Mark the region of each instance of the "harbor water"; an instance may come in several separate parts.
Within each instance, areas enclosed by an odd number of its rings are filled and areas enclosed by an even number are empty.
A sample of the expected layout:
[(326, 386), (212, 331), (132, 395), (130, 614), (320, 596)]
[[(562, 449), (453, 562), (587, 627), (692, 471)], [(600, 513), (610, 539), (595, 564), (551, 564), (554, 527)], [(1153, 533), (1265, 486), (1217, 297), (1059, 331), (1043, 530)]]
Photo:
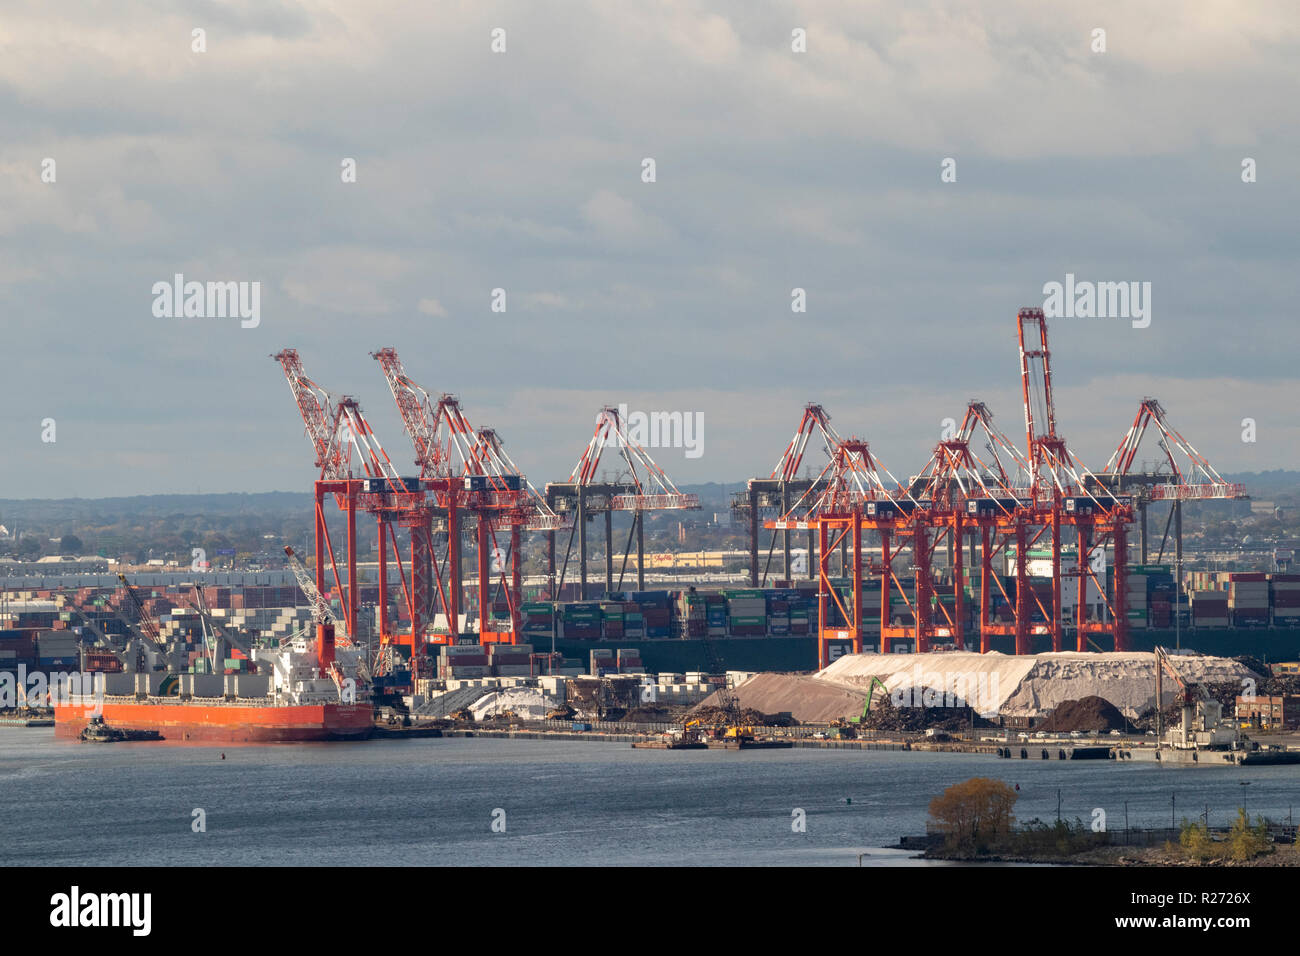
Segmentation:
[(976, 775), (997, 778), (1020, 787), (1016, 817), (1054, 820), (1061, 816), (1091, 823), (1096, 807), (1105, 811), (1108, 828), (1161, 827), (1208, 812), (1211, 826), (1230, 825), (1239, 807), (1286, 822), (1299, 791), (1300, 767), (1178, 768), (1111, 762), (1010, 761), (974, 754), (795, 749), (776, 752), (654, 751), (596, 742), (455, 738), (245, 747), (178, 747), (155, 744), (88, 745), (54, 740), (51, 729), (0, 728), (0, 865), (575, 865), (917, 865), (908, 852), (882, 849), (925, 830), (928, 801), (946, 787)]

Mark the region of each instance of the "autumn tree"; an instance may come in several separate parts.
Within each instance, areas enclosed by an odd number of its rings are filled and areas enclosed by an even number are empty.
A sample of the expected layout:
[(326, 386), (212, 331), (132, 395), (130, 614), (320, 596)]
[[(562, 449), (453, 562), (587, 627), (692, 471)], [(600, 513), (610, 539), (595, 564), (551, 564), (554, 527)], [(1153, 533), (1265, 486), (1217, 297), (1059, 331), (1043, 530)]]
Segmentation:
[(1266, 823), (1261, 817), (1253, 827), (1244, 808), (1239, 808), (1237, 818), (1228, 836), (1229, 852), (1233, 861), (1244, 862), (1271, 850), (1271, 844)]
[(1012, 788), (1000, 780), (976, 777), (951, 786), (929, 804), (931, 830), (943, 834), (946, 846), (950, 851), (973, 853), (984, 852), (1010, 835), (1014, 819), (1012, 811), (1018, 796)]

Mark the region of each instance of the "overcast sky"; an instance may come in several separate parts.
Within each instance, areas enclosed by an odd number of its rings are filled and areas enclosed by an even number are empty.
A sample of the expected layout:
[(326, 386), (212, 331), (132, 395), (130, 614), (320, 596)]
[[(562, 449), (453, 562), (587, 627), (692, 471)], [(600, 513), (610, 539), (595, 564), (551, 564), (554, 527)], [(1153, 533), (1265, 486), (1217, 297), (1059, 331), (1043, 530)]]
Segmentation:
[[(948, 418), (979, 397), (1023, 443), (1014, 312), (1043, 302), (1045, 282), (1077, 280), (1151, 282), (1150, 327), (1115, 318), (1060, 318), (1050, 323), (1059, 430), (1093, 469), (1105, 464), (1147, 394), (1161, 399), (1176, 427), (1225, 472), (1300, 467), (1296, 384), (1300, 14), (1293, 2), (1088, 3), (612, 2), (6, 2), (0, 10), (0, 297), (4, 318), (0, 498), (305, 489), (314, 476), (310, 447), (273, 352), (293, 346), (322, 386), (357, 397), (395, 462), (412, 472), (410, 448), (371, 350), (392, 345), (427, 390), (456, 392), (474, 425), (495, 427), (534, 483), (567, 478), (603, 403), (704, 415), (704, 454), (651, 450), (678, 483), (739, 480), (771, 471), (808, 400), (824, 403), (842, 434), (858, 434), (899, 478), (922, 467)], [(244, 329), (237, 318), (157, 318), (152, 287), (178, 273), (190, 280), (260, 282), (260, 325)], [(791, 312), (793, 288), (806, 289), (807, 313)], [(506, 289), (506, 313), (491, 312), (492, 289)], [(1257, 442), (1242, 442), (1242, 419), (1256, 420)], [(356, 183), (342, 182), (343, 159), (356, 159)], [(956, 160), (956, 182), (941, 182), (943, 159)], [(1244, 158), (1256, 160), (1257, 182), (1242, 182)], [(791, 50), (794, 29), (806, 29), (806, 53)], [(642, 182), (643, 159), (655, 159), (656, 182)], [(505, 53), (491, 50), (496, 27), (505, 29)], [(44, 159), (55, 160), (55, 182), (41, 180)]]

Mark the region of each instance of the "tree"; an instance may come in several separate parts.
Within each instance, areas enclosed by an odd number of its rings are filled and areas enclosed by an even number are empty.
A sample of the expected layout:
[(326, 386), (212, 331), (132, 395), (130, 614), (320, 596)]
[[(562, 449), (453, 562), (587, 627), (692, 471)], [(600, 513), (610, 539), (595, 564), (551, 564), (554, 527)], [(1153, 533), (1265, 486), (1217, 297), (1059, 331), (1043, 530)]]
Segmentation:
[(1240, 862), (1246, 861), (1269, 851), (1270, 845), (1266, 823), (1261, 817), (1253, 828), (1244, 808), (1239, 808), (1237, 818), (1228, 836), (1230, 855), (1233, 860)]
[(1184, 819), (1181, 824), (1179, 843), (1186, 856), (1194, 860), (1202, 861), (1207, 860), (1215, 856), (1216, 852), (1213, 840), (1205, 823), (1198, 821), (1189, 821)]
[(82, 541), (78, 536), (72, 534), (68, 534), (61, 537), (59, 548), (60, 554), (67, 555), (75, 555), (80, 553), (84, 549), (84, 545)]
[(944, 835), (948, 850), (975, 853), (985, 852), (996, 843), (1009, 837), (1014, 819), (1012, 811), (1018, 796), (1010, 786), (999, 780), (977, 777), (947, 788), (942, 795), (934, 798), (929, 806), (932, 829)]

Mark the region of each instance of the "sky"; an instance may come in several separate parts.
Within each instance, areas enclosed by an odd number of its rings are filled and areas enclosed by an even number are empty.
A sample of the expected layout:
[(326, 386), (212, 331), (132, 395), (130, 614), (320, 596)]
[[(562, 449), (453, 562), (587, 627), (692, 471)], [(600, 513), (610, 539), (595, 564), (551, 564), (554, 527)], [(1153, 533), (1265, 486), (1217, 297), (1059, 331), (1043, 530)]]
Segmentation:
[[(808, 402), (823, 404), (840, 434), (860, 436), (896, 477), (919, 472), (950, 419), (978, 398), (1024, 443), (1015, 311), (1043, 304), (1048, 282), (1150, 282), (1149, 325), (1121, 317), (1051, 317), (1049, 324), (1058, 426), (1079, 459), (1100, 470), (1148, 395), (1160, 399), (1173, 425), (1224, 473), (1300, 467), (1297, 362), (1300, 11), (1290, 2), (863, 2), (356, 2), (9, 2), (0, 7), (0, 307), (3, 320), (0, 498), (308, 489), (315, 458), (273, 352), (296, 347), (308, 375), (334, 394), (356, 397), (399, 470), (414, 472), (412, 451), (372, 351), (396, 347), (410, 376), (432, 393), (455, 393), (474, 426), (491, 426), (535, 485), (569, 477), (603, 405), (682, 413), (703, 424), (699, 448), (649, 449), (677, 483), (736, 482), (772, 471)], [(159, 315), (154, 288), (180, 272), (186, 281), (259, 283), (259, 319)], [(792, 311), (793, 289), (804, 289), (806, 312)]]

